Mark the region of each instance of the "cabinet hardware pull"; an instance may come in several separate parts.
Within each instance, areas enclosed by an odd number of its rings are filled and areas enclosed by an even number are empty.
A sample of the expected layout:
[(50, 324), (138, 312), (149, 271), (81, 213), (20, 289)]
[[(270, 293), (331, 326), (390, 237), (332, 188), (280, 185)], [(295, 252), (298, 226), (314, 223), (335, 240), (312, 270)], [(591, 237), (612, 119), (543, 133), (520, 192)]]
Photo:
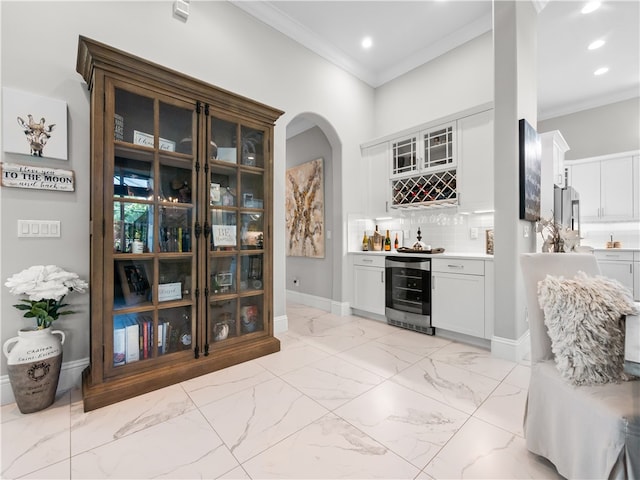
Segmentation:
[(448, 264), (447, 267), (449, 268), (453, 268), (462, 269), (465, 267), (462, 265), (458, 265)]
[(366, 259), (366, 258), (362, 260), (363, 262), (372, 263), (373, 260), (371, 259)]
[(384, 271), (382, 271), (380, 272), (381, 276), (381, 283), (384, 283)]

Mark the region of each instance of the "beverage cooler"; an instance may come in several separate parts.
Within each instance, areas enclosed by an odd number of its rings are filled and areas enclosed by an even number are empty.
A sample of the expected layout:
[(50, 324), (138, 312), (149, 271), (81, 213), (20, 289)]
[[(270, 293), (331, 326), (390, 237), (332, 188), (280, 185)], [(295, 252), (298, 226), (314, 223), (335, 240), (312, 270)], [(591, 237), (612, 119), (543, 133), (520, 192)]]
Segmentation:
[(435, 328), (431, 326), (431, 262), (429, 258), (413, 257), (386, 257), (385, 264), (385, 314), (388, 324), (432, 335), (435, 333)]

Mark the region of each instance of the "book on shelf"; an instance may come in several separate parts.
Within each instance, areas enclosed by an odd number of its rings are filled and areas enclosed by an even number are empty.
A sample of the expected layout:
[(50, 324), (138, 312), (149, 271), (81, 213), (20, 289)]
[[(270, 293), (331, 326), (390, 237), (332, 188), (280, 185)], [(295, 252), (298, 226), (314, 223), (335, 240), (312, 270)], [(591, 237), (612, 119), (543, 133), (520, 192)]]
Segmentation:
[(126, 340), (126, 364), (140, 360), (139, 341), (139, 326), (134, 317), (128, 316), (125, 322)]
[(113, 365), (116, 366), (124, 365), (126, 362), (126, 335), (124, 318), (121, 316), (114, 316), (114, 323), (113, 356)]

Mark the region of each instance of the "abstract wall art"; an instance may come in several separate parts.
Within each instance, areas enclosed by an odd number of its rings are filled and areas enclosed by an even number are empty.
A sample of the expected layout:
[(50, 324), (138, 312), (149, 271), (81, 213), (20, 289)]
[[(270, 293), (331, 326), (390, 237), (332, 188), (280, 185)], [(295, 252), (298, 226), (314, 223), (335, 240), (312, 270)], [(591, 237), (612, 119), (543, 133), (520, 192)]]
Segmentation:
[(286, 248), (287, 256), (297, 256), (317, 258), (324, 258), (325, 254), (324, 239), (324, 201), (323, 160), (318, 159), (286, 170), (286, 211), (285, 215), (287, 236), (286, 241)]

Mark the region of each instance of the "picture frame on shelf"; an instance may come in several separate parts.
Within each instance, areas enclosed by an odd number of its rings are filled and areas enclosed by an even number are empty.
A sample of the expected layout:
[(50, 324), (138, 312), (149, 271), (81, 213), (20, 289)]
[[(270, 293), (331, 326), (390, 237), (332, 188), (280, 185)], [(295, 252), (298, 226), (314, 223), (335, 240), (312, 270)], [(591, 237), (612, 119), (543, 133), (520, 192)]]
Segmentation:
[(151, 288), (147, 267), (144, 262), (120, 261), (117, 264), (117, 270), (124, 302), (128, 306), (135, 305), (141, 303), (148, 302), (150, 298)]

